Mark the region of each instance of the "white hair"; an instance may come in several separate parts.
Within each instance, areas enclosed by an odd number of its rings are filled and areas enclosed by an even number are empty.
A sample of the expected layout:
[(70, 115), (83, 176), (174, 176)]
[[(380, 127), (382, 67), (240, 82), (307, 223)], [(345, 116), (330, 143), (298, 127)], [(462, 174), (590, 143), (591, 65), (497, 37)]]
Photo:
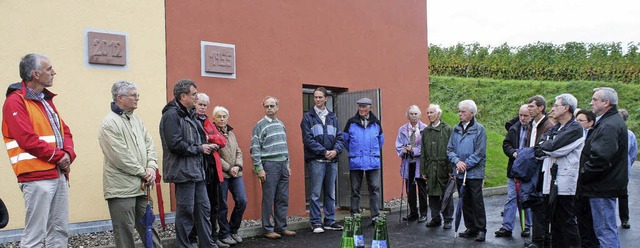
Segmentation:
[(202, 100), (203, 101), (207, 101), (205, 102), (210, 103), (210, 99), (208, 95), (205, 93), (199, 92), (198, 91), (197, 96), (198, 101)]
[(414, 110), (416, 110), (419, 117), (420, 115), (421, 117), (422, 112), (421, 111), (417, 105), (411, 105), (411, 107), (410, 105), (406, 111), (406, 117), (409, 118), (409, 111)]
[(560, 100), (563, 105), (563, 106), (566, 105), (570, 106), (569, 111), (572, 115), (573, 113), (577, 108), (578, 101), (572, 94), (564, 93), (566, 94), (562, 94), (555, 97), (555, 101)]
[(214, 117), (218, 112), (223, 112), (227, 114), (227, 117), (229, 117), (229, 112), (225, 107), (221, 106), (215, 106), (212, 113)]
[(428, 109), (433, 107), (435, 110), (437, 114), (442, 114), (442, 111), (439, 105), (437, 104), (430, 104), (427, 109), (428, 111)]
[(478, 113), (477, 112), (477, 107), (476, 103), (472, 100), (462, 100), (458, 105), (458, 107), (459, 109), (464, 107), (468, 108), (468, 110), (474, 114)]

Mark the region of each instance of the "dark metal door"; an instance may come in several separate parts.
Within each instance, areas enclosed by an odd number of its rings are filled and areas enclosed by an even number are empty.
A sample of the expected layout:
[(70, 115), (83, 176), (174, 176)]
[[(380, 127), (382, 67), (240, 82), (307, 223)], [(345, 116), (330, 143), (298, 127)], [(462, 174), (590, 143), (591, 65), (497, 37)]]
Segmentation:
[[(333, 107), (336, 109), (335, 113), (337, 114), (339, 126), (344, 130), (347, 120), (357, 114), (357, 106), (356, 101), (361, 98), (367, 97), (373, 100), (372, 111), (382, 122), (380, 107), (380, 89), (371, 89), (373, 90), (368, 90), (342, 93), (337, 95), (336, 105)], [(339, 207), (350, 207), (351, 188), (349, 172), (349, 164), (348, 151), (345, 150), (340, 154), (338, 166), (337, 191), (336, 201)], [(360, 204), (360, 208), (369, 208), (369, 195), (366, 180), (363, 180), (363, 186), (361, 187)], [(383, 170), (382, 162), (381, 160), (380, 181), (381, 190), (380, 201), (380, 207), (383, 208), (383, 184), (382, 180)]]

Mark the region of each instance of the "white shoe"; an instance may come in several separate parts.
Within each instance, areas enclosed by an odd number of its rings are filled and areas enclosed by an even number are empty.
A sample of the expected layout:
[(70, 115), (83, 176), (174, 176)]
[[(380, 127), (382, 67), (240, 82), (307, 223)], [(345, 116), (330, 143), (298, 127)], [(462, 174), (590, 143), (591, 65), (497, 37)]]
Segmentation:
[(242, 243), (243, 241), (242, 237), (238, 234), (231, 234), (231, 238), (237, 242), (235, 243)]
[(313, 233), (319, 234), (317, 233), (323, 233), (324, 231), (324, 230), (321, 225), (313, 225), (312, 227)]

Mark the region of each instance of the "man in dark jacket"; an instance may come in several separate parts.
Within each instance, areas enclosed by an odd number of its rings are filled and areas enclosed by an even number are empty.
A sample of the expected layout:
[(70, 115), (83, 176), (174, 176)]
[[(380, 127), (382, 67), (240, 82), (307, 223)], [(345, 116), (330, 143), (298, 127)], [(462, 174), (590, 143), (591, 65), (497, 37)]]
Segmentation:
[(372, 221), (372, 225), (379, 215), (380, 193), (380, 186), (381, 149), (384, 142), (384, 137), (379, 119), (371, 112), (372, 104), (372, 100), (368, 98), (361, 98), (356, 102), (358, 105), (358, 113), (347, 121), (343, 134), (345, 147), (349, 152), (350, 166), (351, 196), (351, 214), (358, 213), (360, 209), (360, 190), (363, 178), (366, 172), (368, 189), (370, 194), (370, 208)]
[(589, 131), (580, 159), (580, 169), (578, 181), (578, 219), (581, 239), (583, 247), (620, 247), (620, 240), (617, 232), (616, 219), (616, 198), (627, 194), (628, 172), (628, 140), (626, 124), (617, 111), (618, 98), (617, 93), (613, 88), (596, 88), (590, 103), (596, 116), (596, 122), (593, 128)]
[[(325, 107), (327, 91), (324, 87), (319, 87), (314, 92), (314, 100), (315, 106), (303, 115), (303, 119), (300, 125), (301, 126), (304, 149), (305, 160), (310, 172), (311, 186), (311, 190), (309, 198), (310, 218), (310, 224), (314, 233), (323, 233), (324, 229), (333, 230), (343, 230), (342, 226), (335, 222), (335, 187), (337, 175), (337, 163), (338, 155), (344, 147), (342, 133), (338, 127), (338, 123), (336, 115)], [(320, 192), (324, 190), (324, 202), (323, 204), (325, 217), (322, 223), (322, 212), (320, 212)]]
[[(544, 227), (549, 225), (546, 215), (548, 200), (548, 195), (543, 195), (541, 194), (542, 188), (542, 181), (543, 176), (541, 171), (538, 176), (539, 181), (535, 182), (538, 195), (542, 195), (541, 200), (533, 201), (531, 208), (532, 214), (532, 234), (531, 243), (527, 242), (524, 247), (543, 247), (546, 242), (547, 247), (550, 243), (551, 235), (550, 237), (549, 229)], [(554, 125), (548, 118), (546, 114), (546, 101), (544, 97), (539, 95), (531, 97), (528, 101), (528, 107), (532, 120), (528, 127), (528, 131), (527, 140), (529, 143), (528, 147), (535, 147), (541, 136), (549, 130)], [(541, 166), (541, 161), (538, 165)]]
[[(519, 121), (515, 123), (509, 128), (508, 133), (504, 140), (502, 145), (504, 154), (509, 158), (508, 162), (507, 173), (508, 183), (507, 200), (504, 206), (502, 227), (497, 231), (495, 233), (496, 237), (510, 237), (514, 228), (514, 221), (516, 213), (518, 210), (518, 204), (516, 194), (516, 182), (513, 177), (511, 172), (513, 163), (518, 154), (517, 150), (528, 146), (527, 139), (528, 125), (531, 120), (531, 115), (526, 104), (520, 107), (518, 117)], [(526, 228), (522, 230), (521, 237), (527, 237), (530, 235), (531, 219), (531, 211), (528, 207), (525, 211), (525, 222)]]
[(177, 242), (179, 247), (192, 247), (188, 238), (190, 232), (195, 226), (198, 234), (199, 247), (217, 247), (213, 240), (210, 219), (210, 205), (207, 194), (205, 176), (205, 162), (204, 155), (210, 155), (215, 148), (214, 144), (207, 144), (205, 132), (202, 125), (195, 118), (194, 108), (197, 100), (197, 92), (195, 83), (187, 79), (181, 79), (175, 85), (173, 91), (175, 99), (169, 102), (162, 110), (163, 114), (160, 123), (160, 134), (163, 150), (163, 167), (164, 181), (168, 183), (174, 182), (177, 207), (175, 221)]
[(426, 181), (429, 206), (431, 213), (431, 220), (425, 225), (428, 227), (436, 227), (441, 225), (443, 218), (444, 222), (443, 229), (451, 229), (453, 217), (453, 197), (449, 197), (446, 207), (442, 210), (442, 204), (445, 199), (445, 191), (449, 183), (452, 179), (452, 171), (453, 165), (448, 159), (446, 151), (448, 142), (452, 129), (449, 125), (441, 120), (442, 111), (439, 105), (435, 104), (431, 104), (427, 109), (427, 111), (430, 125), (424, 129), (422, 134), (420, 167), (423, 176)]

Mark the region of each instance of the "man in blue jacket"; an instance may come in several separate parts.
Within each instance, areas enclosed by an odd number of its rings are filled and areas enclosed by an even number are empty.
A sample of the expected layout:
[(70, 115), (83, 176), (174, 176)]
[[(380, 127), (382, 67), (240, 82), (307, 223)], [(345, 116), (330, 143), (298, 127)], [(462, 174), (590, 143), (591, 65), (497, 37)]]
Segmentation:
[(486, 235), (486, 214), (482, 190), (483, 181), (485, 174), (486, 150), (487, 138), (485, 128), (475, 118), (477, 111), (477, 107), (474, 101), (470, 100), (463, 100), (458, 105), (460, 123), (454, 127), (447, 146), (447, 155), (449, 159), (455, 166), (453, 170), (459, 190), (462, 185), (466, 174), (466, 184), (462, 208), (466, 230), (458, 235), (461, 237), (473, 238), (477, 241), (484, 242)]
[[(304, 149), (304, 154), (305, 160), (310, 172), (311, 186), (311, 190), (309, 198), (310, 214), (310, 224), (314, 233), (323, 233), (324, 229), (331, 230), (343, 230), (342, 226), (335, 222), (335, 187), (337, 175), (337, 164), (338, 154), (344, 149), (342, 133), (338, 126), (338, 121), (336, 115), (328, 110), (325, 105), (327, 98), (327, 91), (324, 87), (320, 87), (313, 91), (315, 106), (303, 115), (303, 119), (300, 125), (301, 126)], [(325, 217), (321, 223), (322, 214), (320, 211), (320, 192), (324, 190), (324, 200), (323, 205)]]
[(379, 215), (380, 189), (380, 170), (381, 162), (380, 158), (382, 146), (384, 142), (384, 136), (382, 131), (380, 122), (377, 118), (371, 111), (372, 100), (368, 98), (361, 98), (356, 102), (358, 105), (358, 113), (347, 121), (343, 134), (345, 147), (349, 152), (350, 166), (351, 196), (351, 214), (359, 213), (360, 190), (363, 177), (366, 173), (368, 189), (370, 194), (370, 207), (372, 222), (373, 224)]

